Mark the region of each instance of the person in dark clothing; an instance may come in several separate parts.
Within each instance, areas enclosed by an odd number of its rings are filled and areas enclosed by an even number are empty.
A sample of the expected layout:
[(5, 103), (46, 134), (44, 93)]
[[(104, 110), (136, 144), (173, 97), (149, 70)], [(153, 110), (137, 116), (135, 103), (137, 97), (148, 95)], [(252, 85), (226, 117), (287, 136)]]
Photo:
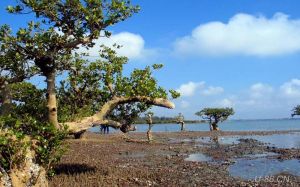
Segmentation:
[(100, 125), (100, 133), (103, 134), (108, 134), (109, 132), (109, 127), (106, 125)]

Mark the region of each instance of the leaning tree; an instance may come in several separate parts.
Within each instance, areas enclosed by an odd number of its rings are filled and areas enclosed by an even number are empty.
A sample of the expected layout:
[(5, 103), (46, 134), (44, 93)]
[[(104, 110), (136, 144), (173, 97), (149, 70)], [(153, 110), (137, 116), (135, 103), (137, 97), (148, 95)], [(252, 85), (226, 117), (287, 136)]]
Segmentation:
[[(175, 98), (180, 95), (171, 89), (169, 95), (166, 90), (158, 86), (156, 81), (152, 76), (152, 71), (161, 68), (163, 65), (156, 64), (140, 70), (136, 69), (127, 77), (122, 75), (123, 65), (128, 62), (126, 57), (119, 57), (113, 49), (103, 47), (98, 61), (90, 62), (75, 52), (80, 47), (90, 48), (95, 45), (94, 40), (103, 37), (110, 37), (108, 27), (126, 19), (139, 10), (138, 6), (131, 6), (130, 1), (114, 0), (72, 0), (19, 0), (17, 5), (7, 7), (8, 11), (15, 14), (34, 13), (38, 22), (29, 22), (28, 27), (19, 29), (16, 33), (11, 31), (7, 25), (1, 27), (0, 33), (1, 49), (8, 49), (1, 52), (1, 72), (4, 63), (12, 66), (13, 61), (7, 60), (10, 52), (21, 55), (21, 63), (17, 67), (24, 63), (29, 64), (29, 70), (18, 68), (26, 71), (22, 77), (21, 81), (11, 82), (10, 89), (11, 100), (9, 104), (13, 109), (11, 115), (1, 115), (0, 122), (0, 149), (1, 153), (0, 166), (0, 185), (27, 186), (37, 184), (43, 186), (47, 186), (46, 172), (53, 162), (57, 161), (62, 152), (61, 144), (66, 134), (73, 134), (78, 137), (92, 126), (103, 124), (112, 126), (126, 132), (132, 129), (131, 123), (138, 114), (145, 111), (153, 105), (169, 108), (175, 108), (174, 104), (168, 100), (168, 96)], [(41, 89), (34, 85), (23, 80), (34, 75), (40, 75), (45, 77), (46, 83), (46, 89)], [(55, 85), (57, 76), (62, 73), (68, 77), (58, 85)], [(17, 78), (20, 73), (12, 74), (11, 78)], [(1, 101), (1, 107), (7, 110), (6, 105)]]
[(210, 129), (211, 131), (215, 130), (219, 130), (218, 125), (219, 122), (222, 122), (228, 119), (229, 116), (234, 115), (234, 111), (233, 108), (205, 108), (200, 111), (195, 113), (196, 115), (201, 117), (204, 119), (209, 121)]

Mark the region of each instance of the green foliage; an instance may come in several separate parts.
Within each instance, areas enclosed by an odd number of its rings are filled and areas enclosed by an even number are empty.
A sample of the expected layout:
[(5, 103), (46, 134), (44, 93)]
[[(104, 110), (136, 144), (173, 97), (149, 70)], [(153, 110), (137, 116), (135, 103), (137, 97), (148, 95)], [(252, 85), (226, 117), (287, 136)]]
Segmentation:
[(35, 161), (47, 169), (51, 169), (51, 164), (57, 162), (60, 158), (64, 152), (65, 148), (62, 144), (67, 134), (67, 128), (62, 128), (61, 130), (57, 129), (52, 125), (47, 123), (41, 123), (34, 119), (29, 117), (30, 118), (19, 119), (12, 117), (9, 116), (5, 117), (0, 117), (0, 161), (1, 167), (7, 170), (11, 169), (15, 165), (20, 166), (24, 160), (25, 156), (25, 150), (29, 147), (36, 152)]
[(168, 91), (170, 92), (173, 99), (179, 98), (180, 97), (180, 93), (176, 91), (171, 89), (171, 90)]
[(15, 83), (10, 85), (11, 96), (12, 98), (12, 106), (13, 114), (16, 118), (21, 119), (30, 117), (33, 118), (38, 121), (42, 122), (46, 122), (47, 120), (46, 96), (46, 90), (42, 89), (38, 89), (33, 85), (31, 83), (25, 82), (21, 82), (19, 83)]
[(221, 122), (227, 120), (227, 119), (230, 115), (234, 115), (234, 111), (233, 108), (205, 108), (200, 111), (195, 113), (196, 115), (200, 116), (204, 119), (207, 119), (211, 121), (214, 120), (215, 123)]
[(11, 169), (14, 165), (19, 165), (24, 161), (26, 148), (29, 146), (29, 142), (26, 141), (22, 135), (18, 133), (14, 133), (13, 131), (8, 131), (4, 132), (1, 132), (0, 137), (0, 165), (3, 169), (7, 171)]
[(63, 141), (67, 134), (66, 126), (61, 129), (57, 129), (51, 124), (47, 123), (47, 115), (45, 90), (38, 89), (30, 83), (26, 82), (20, 82), (9, 85), (11, 94), (12, 103), (11, 110), (13, 111), (9, 116), (0, 116), (0, 137), (1, 143), (0, 148), (1, 158), (1, 164), (5, 169), (9, 169), (14, 165), (20, 165), (24, 158), (25, 149), (28, 147), (36, 153), (35, 161), (47, 169), (51, 169), (51, 165), (59, 160), (66, 148), (62, 145)]
[(293, 108), (291, 116), (294, 117), (296, 115), (300, 115), (300, 105), (297, 105), (297, 106)]
[(154, 69), (161, 69), (163, 66), (163, 64), (153, 64), (152, 67)]
[(24, 61), (34, 61), (35, 67), (38, 67), (40, 72), (45, 76), (50, 72), (69, 70), (70, 66), (69, 62), (72, 55), (72, 51), (76, 49), (81, 45), (87, 48), (95, 46), (94, 40), (102, 36), (108, 37), (112, 34), (106, 28), (110, 26), (127, 19), (139, 11), (139, 7), (131, 5), (131, 1), (117, 0), (100, 1), (98, 0), (71, 1), (59, 0), (19, 0), (15, 6), (8, 6), (6, 10), (10, 13), (21, 14), (31, 12), (36, 15), (37, 22), (30, 21), (26, 28), (20, 28), (14, 35), (6, 24), (0, 28), (0, 39), (3, 47), (17, 53), (22, 54)]
[[(101, 59), (93, 62), (91, 62), (84, 60), (78, 56), (72, 61), (72, 67), (69, 73), (68, 79), (61, 82), (61, 85), (58, 90), (59, 107), (58, 112), (60, 121), (71, 121), (94, 114), (96, 112), (107, 102), (116, 97), (146, 96), (153, 98), (167, 98), (167, 92), (161, 87), (157, 86), (157, 80), (152, 76), (152, 72), (158, 68), (152, 68), (148, 66), (144, 69), (135, 69), (128, 77), (123, 75), (123, 69), (128, 60), (126, 57), (118, 56), (112, 48), (102, 46), (100, 53)], [(138, 102), (119, 104), (108, 117), (114, 120), (121, 122), (124, 124), (132, 124), (137, 117), (151, 107), (151, 106), (146, 103)], [(176, 97), (179, 95), (174, 91), (172, 91)]]

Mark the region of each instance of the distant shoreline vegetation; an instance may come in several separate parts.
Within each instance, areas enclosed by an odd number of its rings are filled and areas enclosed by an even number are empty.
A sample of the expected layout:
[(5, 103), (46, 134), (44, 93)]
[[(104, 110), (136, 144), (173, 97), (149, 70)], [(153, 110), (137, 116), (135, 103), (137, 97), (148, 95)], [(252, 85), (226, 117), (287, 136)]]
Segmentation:
[[(160, 117), (154, 116), (153, 119), (153, 124), (176, 124), (176, 120), (175, 118), (167, 117)], [(300, 120), (300, 118), (275, 118), (273, 119), (230, 119), (227, 121), (260, 121), (277, 120)], [(200, 124), (208, 123), (208, 121), (204, 120), (184, 120), (185, 124), (191, 124), (202, 123)], [(146, 119), (143, 118), (145, 117), (141, 117), (137, 119), (134, 124), (138, 125), (141, 124), (147, 124)]]
[[(177, 123), (175, 118), (167, 117), (162, 117), (154, 116), (153, 118), (152, 116), (153, 124), (172, 124)], [(185, 120), (183, 121), (187, 124), (204, 123), (207, 123), (207, 121), (203, 120)], [(140, 118), (136, 119), (134, 124), (147, 124), (147, 122), (145, 118), (146, 117), (138, 117)]]

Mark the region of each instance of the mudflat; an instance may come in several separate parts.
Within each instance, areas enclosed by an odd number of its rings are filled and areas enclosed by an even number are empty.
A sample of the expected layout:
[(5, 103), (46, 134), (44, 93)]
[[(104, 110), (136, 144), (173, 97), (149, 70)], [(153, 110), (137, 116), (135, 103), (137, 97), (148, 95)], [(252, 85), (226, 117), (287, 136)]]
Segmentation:
[[(260, 136), (266, 136), (278, 134), (283, 134), (300, 133), (296, 131), (238, 132), (221, 132), (182, 132), (160, 133), (153, 133), (154, 141), (149, 143), (146, 138), (146, 133), (130, 133), (125, 135), (121, 133), (106, 134), (86, 133), (83, 139), (77, 140), (73, 139), (69, 139), (65, 142), (70, 147), (59, 163), (53, 167), (57, 174), (50, 179), (50, 186), (73, 186), (71, 187), (81, 186), (195, 186), (300, 186), (300, 176), (296, 173), (284, 171), (278, 173), (262, 175), (260, 174), (256, 176), (249, 170), (249, 177), (247, 171), (247, 166), (255, 166), (251, 161), (263, 157), (263, 159), (274, 161), (281, 163), (292, 160), (299, 165), (300, 155), (300, 151), (299, 147), (291, 148), (285, 148), (279, 147), (259, 141), (249, 135)], [(244, 172), (248, 178), (237, 176), (231, 170), (237, 168)], [(245, 165), (232, 167), (243, 159), (247, 161)], [(269, 162), (267, 162), (263, 169), (268, 169)]]

